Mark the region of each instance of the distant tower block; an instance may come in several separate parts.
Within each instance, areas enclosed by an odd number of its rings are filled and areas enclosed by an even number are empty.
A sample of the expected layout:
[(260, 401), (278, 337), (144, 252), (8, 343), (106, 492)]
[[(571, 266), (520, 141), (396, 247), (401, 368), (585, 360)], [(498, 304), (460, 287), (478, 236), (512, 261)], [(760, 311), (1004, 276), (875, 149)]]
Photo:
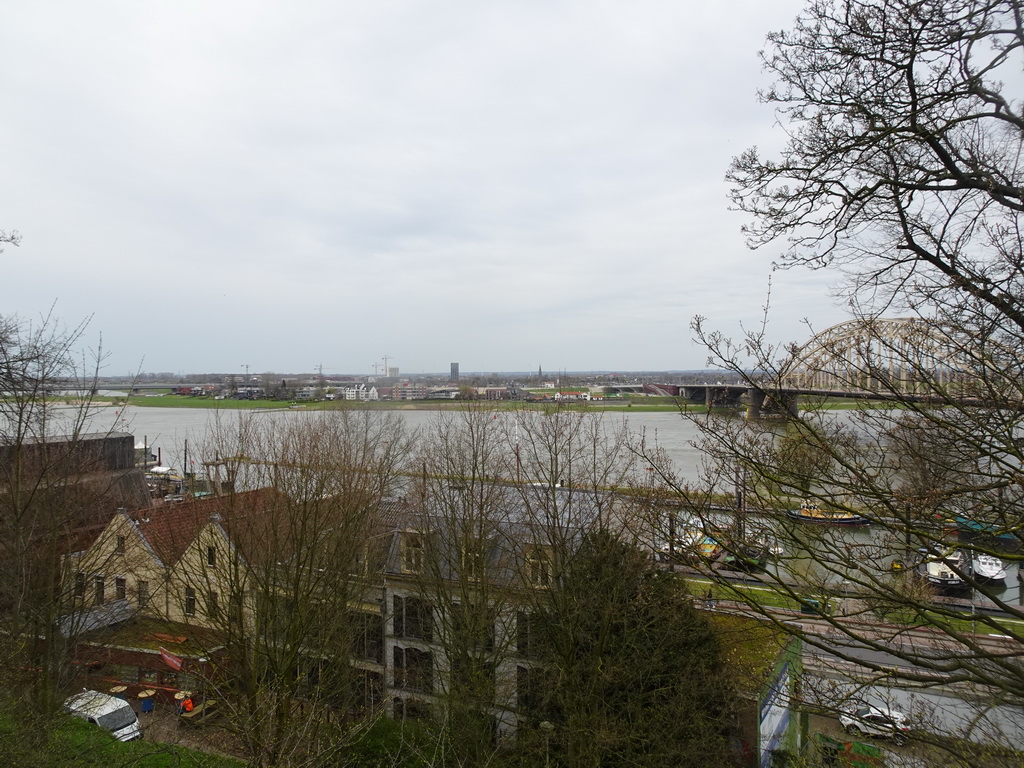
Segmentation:
[(459, 366), (459, 362), (452, 362), (450, 365), (450, 381), (454, 382), (458, 382), (460, 377)]

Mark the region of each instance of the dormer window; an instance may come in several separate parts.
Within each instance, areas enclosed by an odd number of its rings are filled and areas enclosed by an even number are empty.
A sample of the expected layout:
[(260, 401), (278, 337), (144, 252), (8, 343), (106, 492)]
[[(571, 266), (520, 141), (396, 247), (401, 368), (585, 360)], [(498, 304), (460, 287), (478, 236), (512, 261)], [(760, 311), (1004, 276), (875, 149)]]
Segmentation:
[(362, 577), (367, 575), (369, 558), (368, 545), (364, 545), (356, 550), (353, 554), (350, 564), (349, 572), (351, 576)]
[(420, 573), (424, 565), (424, 538), (422, 534), (413, 532), (407, 532), (402, 535), (402, 571), (405, 573)]
[(466, 580), (473, 581), (479, 581), (483, 577), (484, 563), (483, 542), (478, 541), (469, 542), (462, 550), (460, 559), (461, 573)]
[(526, 562), (528, 578), (531, 584), (536, 587), (546, 587), (550, 586), (551, 580), (551, 560), (549, 551), (545, 548), (541, 546), (534, 546), (527, 554)]

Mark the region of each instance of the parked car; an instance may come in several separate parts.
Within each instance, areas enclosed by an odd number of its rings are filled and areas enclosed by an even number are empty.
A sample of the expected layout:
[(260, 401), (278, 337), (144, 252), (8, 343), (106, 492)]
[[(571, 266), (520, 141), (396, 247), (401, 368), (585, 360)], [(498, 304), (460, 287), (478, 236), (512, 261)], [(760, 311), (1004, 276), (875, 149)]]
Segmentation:
[(891, 738), (898, 747), (907, 742), (910, 728), (906, 723), (906, 716), (899, 711), (871, 706), (863, 706), (841, 714), (839, 718), (840, 723), (847, 733), (855, 737), (866, 735), (887, 738)]
[(142, 729), (135, 713), (128, 701), (95, 691), (86, 690), (68, 698), (64, 703), (64, 709), (72, 715), (89, 721), (109, 731), (120, 741), (129, 741), (142, 738)]

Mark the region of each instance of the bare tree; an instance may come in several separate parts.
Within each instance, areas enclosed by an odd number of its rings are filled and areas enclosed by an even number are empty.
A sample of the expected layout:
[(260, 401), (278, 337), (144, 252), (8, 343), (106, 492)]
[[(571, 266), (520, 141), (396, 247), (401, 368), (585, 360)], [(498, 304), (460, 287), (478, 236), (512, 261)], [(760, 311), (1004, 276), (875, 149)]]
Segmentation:
[(33, 323), (12, 316), (0, 317), (0, 626), (7, 640), (0, 655), (1, 678), (15, 699), (29, 702), (27, 711), (50, 712), (60, 700), (72, 676), (69, 651), (88, 622), (81, 620), (83, 598), (62, 571), (62, 557), (80, 548), (101, 529), (117, 507), (144, 503), (146, 496), (141, 474), (135, 470), (131, 436), (110, 439), (110, 433), (89, 433), (96, 410), (92, 398), (103, 353), (79, 358), (85, 324), (68, 329), (50, 314)]
[(729, 173), (734, 205), (753, 216), (747, 230), (752, 246), (787, 238), (783, 263), (817, 267), (835, 264), (849, 271), (856, 302), (913, 307), (963, 306), (965, 298), (998, 325), (1024, 329), (1019, 301), (1021, 253), (1017, 217), (1022, 209), (1020, 150), (1024, 124), (1019, 97), (1001, 80), (1020, 69), (1023, 39), (1020, 7), (1014, 1), (962, 0), (912, 1), (841, 0), (810, 3), (790, 30), (772, 34), (762, 60), (777, 82), (763, 96), (788, 124), (789, 141), (777, 160), (762, 159), (753, 148), (735, 159)]
[[(955, 683), (980, 685), (1018, 703), (1024, 695), (1020, 596), (986, 584), (977, 565), (986, 554), (1017, 562), (1021, 536), (1021, 424), (1024, 389), (1019, 363), (1024, 337), (1021, 152), (1024, 124), (1018, 81), (1024, 50), (1024, 19), (1019, 3), (981, 0), (812, 0), (789, 30), (770, 35), (762, 60), (776, 82), (761, 98), (776, 106), (789, 138), (778, 159), (764, 159), (753, 148), (735, 159), (729, 172), (734, 206), (752, 215), (747, 230), (752, 247), (785, 241), (782, 266), (835, 267), (843, 274), (842, 291), (860, 324), (854, 345), (821, 333), (817, 349), (771, 346), (762, 327), (735, 344), (697, 317), (694, 328), (717, 364), (736, 372), (779, 404), (792, 398), (794, 372), (829, 373), (834, 390), (883, 399), (900, 410), (861, 408), (838, 417), (806, 403), (800, 413), (782, 407), (785, 427), (704, 421), (706, 447), (719, 461), (723, 477), (743, 473), (747, 502), (773, 524), (789, 558), (762, 578), (795, 602), (814, 595), (838, 597), (846, 615), (820, 618), (840, 641), (809, 633), (807, 640), (874, 673), (876, 680), (924, 687)], [(783, 512), (807, 495), (823, 509), (866, 517), (873, 535), (861, 537), (790, 521)], [(974, 614), (964, 598), (935, 596), (906, 573), (935, 561), (947, 564), (953, 578), (990, 610)], [(768, 616), (780, 614), (730, 582), (723, 586)], [(909, 315), (897, 336), (877, 319), (884, 313)]]
[[(395, 583), (394, 621), (399, 626), (417, 600), (429, 614), (433, 679), (428, 691), (415, 682), (411, 656), (397, 673), (400, 687), (434, 694), (425, 700), (439, 702), (434, 718), (440, 723), (438, 749), (444, 765), (482, 766), (494, 761), (499, 732), (514, 724), (509, 693), (509, 658), (514, 648), (514, 633), (508, 630), (510, 616), (514, 618), (509, 580), (509, 542), (514, 500), (502, 478), (507, 467), (507, 443), (494, 413), (472, 405), (459, 411), (440, 413), (425, 435), (420, 448), (419, 470), (408, 496), (416, 511), (401, 539), (403, 568), (409, 575), (412, 588), (402, 596), (401, 584)], [(416, 654), (418, 649), (407, 643), (395, 654)]]
[(228, 710), (224, 721), (254, 765), (279, 766), (336, 765), (381, 702), (381, 680), (373, 681), (363, 667), (382, 664), (383, 618), (379, 607), (366, 612), (359, 607), (381, 593), (366, 558), (374, 553), (367, 545), (380, 530), (382, 507), (394, 491), (411, 444), (399, 417), (379, 412), (332, 409), (303, 420), (244, 421), (217, 445), (218, 456), (235, 468), (235, 486), (263, 489), (254, 493), (232, 491), (216, 501), (215, 515), (175, 568), (172, 602), (183, 618), (214, 630), (210, 656), (217, 662), (206, 692)]

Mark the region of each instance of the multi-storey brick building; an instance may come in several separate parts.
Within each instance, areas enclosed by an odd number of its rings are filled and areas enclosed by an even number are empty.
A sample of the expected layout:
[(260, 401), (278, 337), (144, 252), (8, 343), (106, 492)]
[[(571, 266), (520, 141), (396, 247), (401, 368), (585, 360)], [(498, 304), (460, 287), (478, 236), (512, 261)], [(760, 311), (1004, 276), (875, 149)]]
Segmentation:
[[(469, 703), (489, 721), (495, 734), (512, 734), (541, 697), (545, 683), (533, 625), (534, 610), (557, 585), (558, 562), (578, 544), (582, 530), (600, 520), (611, 524), (623, 511), (614, 494), (549, 487), (502, 487), (490, 495), (487, 509), (462, 504), (467, 494), (457, 482), (433, 498), (381, 503), (349, 534), (359, 534), (358, 545), (342, 549), (323, 588), (343, 592), (341, 601), (326, 603), (332, 626), (345, 626), (345, 642), (334, 646), (302, 637), (304, 655), (297, 676), (337, 659), (326, 659), (332, 648), (348, 656), (350, 695), (338, 699), (353, 710), (382, 709), (395, 718), (428, 717), (453, 703)], [(303, 578), (302, 591), (320, 582), (305, 579), (326, 560), (299, 567), (300, 560), (332, 535), (322, 518), (314, 531), (299, 534), (298, 528), (311, 520), (293, 499), (270, 489), (118, 514), (87, 549), (64, 560), (78, 602), (68, 621), (89, 621), (78, 658), (102, 683), (130, 685), (129, 692), (152, 687), (169, 696), (178, 689), (200, 690), (220, 683), (213, 669), (230, 674), (231, 642), (274, 635), (286, 611), (299, 610), (288, 579)], [(776, 679), (766, 680), (772, 694), (772, 726), (789, 725), (788, 700), (778, 689), (795, 686), (798, 665), (790, 659)], [(342, 505), (330, 513), (350, 516), (368, 511)], [(105, 618), (121, 627), (115, 631), (99, 628)]]

